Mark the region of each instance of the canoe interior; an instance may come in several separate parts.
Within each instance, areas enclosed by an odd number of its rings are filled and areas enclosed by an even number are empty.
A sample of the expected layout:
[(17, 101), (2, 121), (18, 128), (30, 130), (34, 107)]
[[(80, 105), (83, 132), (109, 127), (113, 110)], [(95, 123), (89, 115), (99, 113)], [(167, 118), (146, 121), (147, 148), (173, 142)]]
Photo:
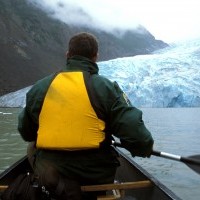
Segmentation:
[(168, 199), (175, 200), (181, 200), (180, 198), (164, 185), (140, 166), (132, 159), (125, 154), (119, 150), (116, 150), (119, 152), (120, 156), (120, 161), (121, 165), (118, 169), (116, 176), (116, 180), (118, 180), (121, 182), (125, 182), (140, 181), (149, 180), (153, 183), (153, 187), (144, 188), (132, 190), (126, 190), (125, 193), (126, 194), (124, 199), (127, 200), (170, 200)]
[[(140, 181), (149, 180), (153, 183), (151, 187), (135, 189), (131, 189), (125, 190), (125, 194), (123, 198), (120, 199), (125, 200), (170, 200), (182, 200), (178, 197), (170, 190), (155, 178), (126, 155), (118, 149), (117, 150), (120, 155), (120, 161), (121, 165), (118, 169), (116, 176), (116, 180), (123, 183), (126, 182)], [(18, 174), (28, 171), (30, 171), (30, 166), (26, 157), (24, 157), (21, 159), (6, 170), (1, 174), (0, 175), (0, 185), (8, 185), (16, 178)]]
[(31, 170), (31, 166), (29, 164), (28, 160), (26, 156), (25, 156), (22, 158), (7, 169), (1, 174), (0, 175), (0, 185), (9, 185), (9, 183), (10, 183), (21, 173), (27, 172)]

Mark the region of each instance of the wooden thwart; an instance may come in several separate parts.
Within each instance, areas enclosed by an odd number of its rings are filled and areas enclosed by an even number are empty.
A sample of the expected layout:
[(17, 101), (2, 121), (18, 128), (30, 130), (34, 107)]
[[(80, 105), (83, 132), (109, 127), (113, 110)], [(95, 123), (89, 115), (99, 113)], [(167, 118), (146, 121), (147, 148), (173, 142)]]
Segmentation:
[[(148, 180), (143, 181), (129, 182), (119, 183), (107, 184), (97, 185), (81, 186), (81, 190), (86, 192), (87, 191), (101, 191), (117, 189), (132, 189), (143, 188), (152, 186), (152, 183)], [(6, 190), (5, 189), (9, 186), (5, 185), (0, 185), (0, 191)]]
[(0, 185), (0, 192), (1, 192), (8, 188), (8, 186), (6, 185)]
[(107, 184), (97, 185), (85, 186), (81, 186), (81, 190), (86, 192), (103, 191), (112, 191), (113, 194), (111, 195), (100, 196), (96, 199), (99, 200), (112, 200), (119, 199), (124, 196), (125, 190), (130, 189), (135, 189), (151, 187), (153, 184), (148, 180), (144, 180), (146, 181), (129, 182), (119, 183)]
[[(146, 180), (142, 181), (131, 182), (117, 183), (109, 184), (95, 185), (85, 186), (81, 186), (81, 190), (84, 192), (104, 191), (112, 191), (113, 193), (113, 195), (107, 195), (96, 198), (99, 200), (112, 200), (121, 198), (122, 195), (123, 197), (124, 191), (124, 190), (131, 189), (135, 189), (151, 187), (153, 185), (150, 180)], [(9, 187), (6, 185), (0, 185), (0, 190), (1, 192), (5, 190), (5, 189)]]
[(152, 184), (149, 180), (145, 180), (145, 181), (127, 182), (121, 183), (105, 184), (99, 185), (81, 186), (81, 190), (84, 191), (88, 191), (86, 192), (93, 191), (101, 191), (110, 190), (114, 190), (119, 189), (117, 190), (132, 189), (136, 189), (140, 188), (151, 187), (152, 185)]

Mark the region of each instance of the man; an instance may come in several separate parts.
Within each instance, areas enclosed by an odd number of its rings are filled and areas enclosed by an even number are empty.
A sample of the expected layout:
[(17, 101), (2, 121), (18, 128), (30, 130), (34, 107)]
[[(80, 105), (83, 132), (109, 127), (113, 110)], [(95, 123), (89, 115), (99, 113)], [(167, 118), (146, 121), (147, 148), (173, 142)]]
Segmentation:
[[(133, 106), (116, 82), (112, 82), (102, 76), (98, 75), (98, 67), (96, 63), (98, 55), (98, 43), (96, 38), (92, 34), (86, 33), (79, 33), (70, 39), (68, 47), (66, 69), (49, 76), (37, 82), (27, 94), (26, 106), (19, 116), (19, 121), (18, 130), (25, 141), (35, 141), (36, 145), (35, 161), (33, 166), (35, 171), (47, 186), (48, 190), (57, 192), (56, 195), (60, 195), (58, 199), (81, 199), (80, 189), (79, 185), (84, 185), (110, 183), (114, 181), (115, 172), (119, 164), (116, 153), (111, 146), (112, 135), (118, 137), (123, 145), (130, 151), (133, 156), (149, 157), (152, 151), (153, 141), (151, 134), (146, 128), (142, 120), (142, 112)], [(63, 187), (57, 187), (57, 185), (63, 185), (61, 180), (66, 180)], [(73, 189), (68, 187), (73, 184)]]

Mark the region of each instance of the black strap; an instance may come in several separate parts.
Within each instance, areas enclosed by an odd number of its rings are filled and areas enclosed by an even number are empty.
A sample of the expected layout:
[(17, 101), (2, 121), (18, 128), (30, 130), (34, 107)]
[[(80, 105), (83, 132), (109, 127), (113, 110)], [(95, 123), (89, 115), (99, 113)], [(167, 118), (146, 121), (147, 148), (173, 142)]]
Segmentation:
[(105, 133), (105, 140), (100, 144), (100, 148), (106, 149), (111, 146), (113, 138), (112, 135), (109, 130), (109, 122), (107, 116), (106, 116), (104, 111), (103, 111), (101, 103), (97, 97), (96, 91), (93, 85), (92, 80), (92, 75), (88, 72), (84, 71), (86, 72), (83, 72), (84, 80), (85, 84), (88, 94), (91, 104), (99, 119), (103, 120), (105, 122), (106, 126), (104, 131)]
[(91, 104), (99, 119), (103, 120), (104, 121), (106, 120), (106, 116), (104, 114), (102, 110), (101, 112), (101, 105), (97, 97), (96, 92), (93, 85), (92, 80), (92, 75), (88, 72), (84, 71), (86, 72), (83, 72), (83, 75), (85, 84), (88, 94)]

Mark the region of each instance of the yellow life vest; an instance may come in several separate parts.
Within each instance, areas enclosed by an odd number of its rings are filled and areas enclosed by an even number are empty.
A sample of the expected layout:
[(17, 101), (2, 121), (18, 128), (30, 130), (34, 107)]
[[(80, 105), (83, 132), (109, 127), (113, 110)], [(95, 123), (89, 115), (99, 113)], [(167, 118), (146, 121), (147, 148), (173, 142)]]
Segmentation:
[(39, 126), (36, 146), (39, 148), (51, 149), (64, 150), (75, 150), (93, 148), (98, 148), (101, 142), (105, 139), (105, 135), (104, 131), (105, 127), (105, 122), (98, 118), (91, 104), (84, 81), (83, 72), (62, 72), (57, 75), (50, 85), (44, 100), (43, 104), (39, 118)]

